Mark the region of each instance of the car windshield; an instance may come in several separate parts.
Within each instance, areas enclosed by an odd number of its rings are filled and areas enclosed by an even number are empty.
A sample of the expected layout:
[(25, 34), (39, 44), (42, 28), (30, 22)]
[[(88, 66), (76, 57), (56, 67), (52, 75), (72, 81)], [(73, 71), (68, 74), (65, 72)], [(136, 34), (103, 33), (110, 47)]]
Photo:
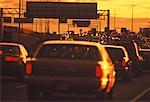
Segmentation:
[(123, 59), (124, 56), (125, 58), (125, 55), (122, 49), (118, 48), (114, 48), (106, 47), (106, 49), (108, 52), (114, 64), (115, 61), (119, 61)]
[(7, 55), (19, 55), (20, 54), (19, 51), (20, 53), (19, 48), (18, 46), (4, 45), (0, 45), (0, 50), (2, 54)]
[(87, 60), (97, 60), (95, 61), (101, 60), (101, 56), (100, 55), (97, 47), (84, 45), (68, 44), (46, 44), (48, 45), (44, 45), (39, 51), (36, 57), (37, 58), (49, 58), (64, 59), (80, 59), (84, 60), (82, 59)]

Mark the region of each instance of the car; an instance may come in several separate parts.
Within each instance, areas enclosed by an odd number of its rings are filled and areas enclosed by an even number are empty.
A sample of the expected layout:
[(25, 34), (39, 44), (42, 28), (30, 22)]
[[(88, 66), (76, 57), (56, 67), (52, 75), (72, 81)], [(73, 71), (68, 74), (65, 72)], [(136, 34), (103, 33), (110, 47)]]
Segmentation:
[(140, 54), (142, 55), (144, 60), (143, 61), (143, 70), (148, 71), (150, 71), (149, 64), (150, 66), (150, 49), (140, 49)]
[(130, 77), (131, 70), (132, 64), (131, 60), (129, 58), (128, 52), (126, 50), (123, 46), (109, 45), (104, 45), (109, 54), (111, 58), (113, 63), (114, 63), (116, 72), (116, 75), (117, 79), (122, 81), (129, 82), (131, 78)]
[(116, 45), (124, 46), (127, 51), (129, 55), (129, 58), (132, 62), (132, 66), (131, 70), (132, 76), (136, 76), (134, 77), (142, 75), (143, 67), (142, 66), (143, 62), (143, 58), (140, 54), (139, 52), (139, 48), (135, 41), (133, 40), (123, 39), (125, 40), (116, 41), (111, 44)]
[(16, 43), (4, 42), (0, 42), (0, 62), (1, 68), (0, 66), (1, 71), (0, 78), (2, 82), (11, 81), (15, 82), (18, 81), (24, 81), (25, 71), (25, 64), (27, 60), (28, 56), (28, 53), (24, 46), (20, 44)]
[(90, 41), (99, 43), (100, 41), (100, 37), (98, 36), (92, 36), (91, 40)]
[[(96, 99), (111, 99), (113, 94), (113, 90), (115, 82), (115, 76), (116, 72), (115, 71), (114, 66), (105, 48), (100, 44), (92, 42), (82, 41), (47, 41), (40, 45), (40, 46), (31, 60), (27, 62), (26, 67), (26, 79), (27, 91), (29, 99), (30, 100), (38, 100), (43, 98), (44, 97), (48, 96), (49, 98), (54, 96), (52, 95), (55, 94), (62, 94), (70, 96), (69, 95), (69, 94), (86, 95), (90, 96), (94, 95)], [(43, 96), (40, 96), (41, 92)]]

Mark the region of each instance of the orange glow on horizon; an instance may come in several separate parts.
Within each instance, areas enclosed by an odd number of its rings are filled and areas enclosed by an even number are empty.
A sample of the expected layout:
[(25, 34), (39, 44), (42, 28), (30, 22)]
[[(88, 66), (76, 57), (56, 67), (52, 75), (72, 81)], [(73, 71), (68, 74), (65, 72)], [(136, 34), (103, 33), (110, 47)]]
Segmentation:
[[(122, 27), (126, 27), (127, 29), (131, 30), (131, 20), (132, 16), (134, 19), (134, 31), (138, 32), (139, 30), (139, 28), (149, 27), (150, 25), (150, 5), (149, 7), (150, 1), (148, 0), (20, 0), (25, 2), (23, 2), (23, 5), (24, 9), (26, 5), (26, 1), (42, 1), (59, 2), (97, 2), (98, 10), (105, 10), (110, 9), (110, 17), (111, 15), (110, 24), (110, 29), (114, 29), (114, 28), (118, 30), (119, 29)], [(0, 7), (3, 8), (18, 8), (19, 2), (19, 0), (0, 0)], [(50, 32), (57, 31), (57, 24), (53, 24), (53, 27), (50, 29), (55, 29), (52, 31)], [(102, 26), (101, 25), (102, 29), (106, 26), (106, 21), (103, 21), (101, 22)], [(67, 30), (67, 28), (68, 26), (67, 25), (63, 27), (65, 28), (63, 32)], [(97, 27), (97, 25), (93, 25), (89, 28), (96, 27)], [(77, 28), (75, 28), (70, 26), (70, 30), (75, 29)], [(115, 28), (114, 25), (114, 16), (116, 20), (115, 24)], [(133, 11), (133, 16), (132, 15), (132, 9)], [(134, 5), (133, 7), (130, 5)], [(28, 29), (28, 25), (26, 28)], [(98, 28), (99, 29), (100, 29), (99, 25)], [(89, 29), (90, 28), (86, 29), (89, 30)], [(77, 29), (78, 30), (81, 28)], [(84, 27), (83, 30), (84, 32)]]
[[(57, 2), (61, 1), (59, 2), (97, 2), (98, 8), (96, 9), (110, 9), (112, 14), (110, 15), (113, 16), (114, 16), (114, 9), (116, 13), (115, 17), (116, 15), (116, 17), (131, 18), (131, 13), (132, 9), (131, 5), (134, 5), (133, 9), (134, 11), (134, 18), (150, 18), (150, 5), (149, 7), (150, 1), (148, 0), (131, 0), (133, 1), (129, 0), (20, 0), (23, 1), (24, 8), (26, 3), (26, 1), (44, 1)], [(0, 3), (0, 7), (9, 8), (17, 8), (19, 4), (19, 0), (1, 0)]]

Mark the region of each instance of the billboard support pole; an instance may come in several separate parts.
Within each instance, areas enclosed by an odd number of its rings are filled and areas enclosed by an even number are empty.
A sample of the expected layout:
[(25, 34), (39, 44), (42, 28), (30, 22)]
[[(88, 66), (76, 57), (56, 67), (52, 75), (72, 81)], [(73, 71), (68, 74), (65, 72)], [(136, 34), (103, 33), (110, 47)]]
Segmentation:
[(58, 20), (58, 32), (60, 35), (60, 17)]
[(3, 20), (3, 8), (0, 8), (0, 41), (4, 40), (3, 39), (4, 33)]
[(50, 31), (49, 26), (49, 19), (47, 22), (47, 32), (49, 35), (49, 29)]

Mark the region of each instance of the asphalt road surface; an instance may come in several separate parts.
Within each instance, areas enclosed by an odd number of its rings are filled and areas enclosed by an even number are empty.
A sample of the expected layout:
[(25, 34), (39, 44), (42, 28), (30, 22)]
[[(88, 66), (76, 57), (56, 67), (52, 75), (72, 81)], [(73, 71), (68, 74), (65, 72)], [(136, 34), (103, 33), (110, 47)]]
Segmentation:
[[(132, 78), (131, 82), (127, 83), (119, 82), (117, 82), (114, 90), (113, 101), (116, 102), (116, 101), (119, 102), (125, 101), (132, 102), (150, 102), (150, 72), (144, 72), (142, 76), (134, 78)], [(5, 83), (1, 84), (1, 102), (15, 101), (24, 102), (28, 102), (28, 98), (26, 90), (26, 85), (23, 83)], [(89, 100), (88, 101), (92, 102), (95, 100)], [(82, 102), (84, 101), (82, 100), (77, 100)], [(57, 97), (58, 100), (61, 97)], [(87, 100), (85, 101), (87, 102)], [(88, 97), (87, 98), (88, 100)]]

